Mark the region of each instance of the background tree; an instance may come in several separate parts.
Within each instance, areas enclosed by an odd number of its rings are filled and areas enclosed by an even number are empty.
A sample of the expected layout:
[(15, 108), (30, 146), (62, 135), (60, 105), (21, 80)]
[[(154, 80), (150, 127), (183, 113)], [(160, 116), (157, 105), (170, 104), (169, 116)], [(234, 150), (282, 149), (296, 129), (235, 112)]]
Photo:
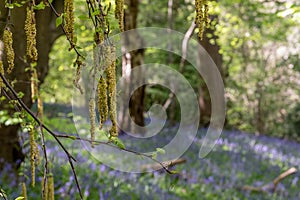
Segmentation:
[[(143, 64), (144, 54), (144, 49), (140, 49), (129, 52), (127, 50), (128, 47), (134, 45), (140, 46), (144, 43), (143, 39), (139, 36), (138, 32), (131, 32), (131, 34), (126, 34), (124, 39), (125, 43), (123, 52), (124, 54), (122, 58), (122, 75), (125, 81), (124, 82), (125, 86), (123, 86), (124, 90), (124, 94), (127, 96), (131, 96), (128, 106), (126, 103), (121, 102), (119, 116), (118, 115), (119, 120), (120, 128), (125, 131), (130, 132), (128, 131), (139, 133), (141, 130), (133, 130), (132, 122), (140, 126), (144, 126), (144, 106), (145, 86), (142, 86), (135, 90), (132, 96), (130, 94), (132, 88), (141, 81), (140, 76), (134, 77), (131, 70)], [(124, 30), (126, 31), (138, 28), (137, 27), (139, 10), (139, 0), (125, 0), (125, 5), (126, 7), (124, 17), (125, 22), (124, 25)], [(140, 68), (136, 68), (139, 70), (138, 75), (143, 73)]]
[[(210, 20), (209, 24), (204, 33), (203, 40), (199, 41), (202, 46), (207, 52), (210, 56), (216, 65), (220, 72), (224, 82), (225, 82), (225, 73), (222, 64), (222, 55), (219, 53), (220, 49), (220, 45), (217, 43), (218, 37), (216, 33), (216, 29), (215, 27), (219, 25), (218, 19), (218, 15), (210, 15)], [(200, 124), (203, 125), (207, 126), (209, 124), (211, 115), (211, 104), (210, 95), (207, 87), (205, 83), (201, 77), (200, 76), (201, 81), (200, 82), (198, 92), (199, 90), (199, 103), (201, 114)], [(201, 59), (199, 59), (198, 63), (201, 63)], [(201, 51), (198, 53), (201, 54)], [(201, 58), (201, 56), (198, 57)]]
[[(224, 67), (228, 74), (226, 79), (228, 104), (228, 126), (259, 134), (265, 133), (280, 136), (286, 135), (286, 126), (289, 122), (286, 118), (287, 115), (295, 105), (296, 99), (299, 99), (299, 92), (294, 88), (300, 84), (296, 81), (299, 74), (295, 67), (295, 63), (286, 62), (286, 59), (295, 55), (295, 49), (300, 49), (294, 45), (292, 41), (299, 41), (299, 37), (295, 35), (295, 31), (298, 17), (293, 13), (297, 12), (297, 3), (293, 1), (287, 2), (272, 2), (238, 1), (234, 2), (228, 1), (220, 1), (216, 10), (219, 14), (220, 22), (216, 30), (219, 37), (217, 41), (221, 47), (220, 51), (224, 60)], [(240, 6), (246, 9), (235, 9)], [(222, 16), (221, 11), (227, 13)]]

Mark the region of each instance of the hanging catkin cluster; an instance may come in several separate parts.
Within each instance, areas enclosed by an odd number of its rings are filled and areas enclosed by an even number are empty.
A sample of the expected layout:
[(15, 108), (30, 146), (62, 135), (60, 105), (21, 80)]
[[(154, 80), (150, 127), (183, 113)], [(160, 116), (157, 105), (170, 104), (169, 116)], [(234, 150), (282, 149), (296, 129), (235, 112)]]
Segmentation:
[(22, 196), (24, 197), (23, 200), (28, 200), (27, 195), (27, 191), (25, 182), (22, 182)]
[(39, 154), (38, 147), (36, 143), (34, 133), (35, 135), (35, 131), (33, 128), (32, 131), (31, 129), (29, 133), (30, 139), (30, 155), (31, 171), (31, 177), (32, 185), (34, 188), (35, 184), (35, 165), (36, 161), (39, 162)]
[(43, 177), (42, 180), (41, 185), (42, 183), (42, 199), (44, 200), (48, 200), (48, 178)]
[(109, 106), (110, 108), (109, 113), (112, 124), (112, 126), (109, 132), (110, 132), (110, 137), (118, 137), (117, 125), (116, 102), (116, 77), (115, 54), (115, 47), (111, 46), (107, 46), (105, 49), (105, 63), (106, 71), (105, 69), (107, 79), (107, 83), (109, 98)]
[(89, 112), (90, 122), (90, 126), (91, 142), (93, 148), (94, 146), (95, 136), (96, 125), (96, 121), (95, 106), (95, 99), (93, 98), (92, 97), (89, 101)]
[(25, 24), (25, 31), (27, 44), (26, 49), (27, 58), (29, 59), (29, 62), (36, 62), (38, 58), (38, 54), (36, 46), (36, 33), (37, 35), (36, 29), (35, 18), (35, 14), (32, 7), (27, 7), (26, 19)]
[(43, 199), (48, 200), (54, 200), (54, 178), (52, 173), (48, 173), (50, 174), (47, 174), (46, 179), (46, 181), (44, 177), (43, 176), (42, 183)]
[(46, 191), (47, 189), (47, 198), (48, 196), (47, 200), (54, 200), (54, 178), (52, 173), (51, 173), (49, 174), (48, 175), (47, 179), (48, 181), (47, 186)]
[(5, 50), (8, 63), (8, 67), (7, 72), (8, 74), (11, 73), (14, 67), (14, 62), (15, 54), (13, 48), (13, 41), (12, 32), (8, 29), (6, 28), (4, 31), (3, 35), (4, 49)]
[(72, 44), (73, 46), (74, 38), (74, 5), (73, 0), (65, 0), (64, 3), (64, 26), (66, 33), (67, 36)]
[(198, 35), (198, 37), (202, 40), (205, 27), (206, 26), (208, 25), (208, 0), (195, 0), (196, 17), (195, 22), (197, 25), (199, 30)]
[(115, 18), (119, 20), (119, 28), (122, 33), (124, 30), (124, 0), (115, 0)]
[(99, 80), (97, 88), (98, 98), (98, 109), (100, 118), (99, 122), (100, 124), (99, 128), (102, 129), (104, 123), (107, 119), (108, 115), (108, 107), (107, 100), (108, 102), (107, 95), (107, 84), (106, 80), (102, 75)]
[[(102, 9), (100, 9), (100, 14), (102, 17), (99, 22), (102, 22), (95, 25), (95, 30), (99, 30), (99, 32), (96, 32), (94, 39), (95, 44), (98, 45), (94, 50), (94, 71), (92, 75), (94, 83), (95, 83), (96, 72), (100, 72), (100, 76), (98, 81), (97, 88), (93, 88), (93, 91), (89, 102), (90, 122), (92, 140), (91, 141), (93, 147), (95, 128), (94, 119), (97, 117), (93, 114), (95, 111), (95, 92), (96, 90), (97, 94), (97, 106), (99, 113), (99, 128), (102, 129), (104, 123), (107, 119), (109, 114), (112, 125), (109, 131), (109, 138), (112, 139), (118, 137), (117, 126), (116, 101), (116, 84), (115, 47), (112, 46), (109, 41), (103, 41), (108, 38), (109, 30), (109, 21), (106, 14), (104, 14)], [(116, 0), (115, 15), (116, 18), (119, 19), (119, 26), (121, 31), (125, 30), (123, 24), (124, 16), (124, 0)], [(102, 48), (98, 48), (99, 45)]]

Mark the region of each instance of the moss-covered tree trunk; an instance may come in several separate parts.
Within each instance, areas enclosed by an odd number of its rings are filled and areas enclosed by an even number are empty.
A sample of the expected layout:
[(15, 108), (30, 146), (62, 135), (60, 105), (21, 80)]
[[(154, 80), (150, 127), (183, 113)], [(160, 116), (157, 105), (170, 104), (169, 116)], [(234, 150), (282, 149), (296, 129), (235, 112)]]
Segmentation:
[[(125, 34), (125, 53), (122, 59), (122, 75), (125, 81), (124, 84), (124, 92), (128, 97), (132, 87), (133, 87), (141, 81), (141, 76), (134, 76), (130, 71), (135, 68), (135, 70), (141, 70), (135, 67), (137, 67), (143, 63), (144, 51), (143, 49), (136, 50), (130, 52), (126, 51), (131, 45), (140, 46), (143, 42), (142, 38), (139, 36), (138, 32), (131, 32), (131, 34)], [(133, 130), (132, 120), (136, 124), (140, 126), (144, 126), (144, 117), (143, 115), (144, 107), (145, 85), (135, 90), (129, 102), (129, 110), (130, 116), (128, 113), (128, 105), (121, 105), (119, 116), (120, 125), (123, 130), (132, 132), (139, 133), (139, 130)], [(125, 31), (130, 30), (137, 28), (137, 20), (139, 0), (125, 0), (125, 6), (126, 4), (124, 20), (125, 18), (125, 23), (124, 27)], [(137, 73), (142, 75), (142, 70)]]
[[(21, 92), (25, 94), (22, 99), (28, 107), (32, 106), (31, 94), (30, 73), (26, 69), (29, 65), (25, 62), (26, 52), (26, 40), (24, 28), (26, 15), (26, 6), (18, 8), (18, 6), (11, 10), (10, 22), (13, 24), (9, 26), (13, 35), (13, 46), (15, 54), (15, 67), (11, 74), (4, 73), (9, 82), (14, 80), (14, 88), (17, 92)], [(55, 16), (49, 7), (47, 7), (43, 10), (36, 11), (37, 40), (38, 58), (37, 66), (38, 78), (41, 84), (48, 72), (49, 67), (48, 63), (50, 50), (55, 40), (62, 34), (61, 30), (56, 28), (55, 23)], [(4, 162), (15, 164), (17, 160), (22, 160), (24, 159), (19, 142), (17, 133), (19, 126), (6, 126), (2, 124), (0, 126), (0, 158), (2, 158)], [(7, 22), (8, 10), (5, 6), (5, 0), (0, 0), (0, 55), (3, 61), (5, 70), (7, 67), (7, 62), (3, 48), (3, 43), (2, 36)], [(63, 9), (63, 1), (59, 0), (56, 0), (52, 3), (60, 13)], [(7, 109), (8, 101), (6, 101), (0, 103), (0, 110)], [(10, 108), (9, 112), (11, 113), (15, 111)]]

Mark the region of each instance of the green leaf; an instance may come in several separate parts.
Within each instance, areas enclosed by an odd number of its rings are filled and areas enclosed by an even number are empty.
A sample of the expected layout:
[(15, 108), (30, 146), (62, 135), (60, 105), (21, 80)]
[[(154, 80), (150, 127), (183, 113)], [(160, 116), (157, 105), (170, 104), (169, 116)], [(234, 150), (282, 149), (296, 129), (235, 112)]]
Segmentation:
[(117, 146), (121, 149), (125, 149), (125, 145), (124, 144), (119, 138), (111, 138), (111, 141)]
[(165, 150), (161, 148), (156, 148), (156, 152), (161, 154), (165, 154)]
[(18, 197), (14, 200), (21, 200), (26, 199), (22, 196)]
[(152, 159), (156, 159), (157, 157), (157, 153), (156, 152), (152, 153), (152, 157), (151, 155)]
[(18, 96), (19, 98), (23, 98), (25, 94), (22, 92), (18, 92)]
[(74, 43), (76, 44), (78, 39), (77, 36), (74, 36)]
[(62, 24), (63, 20), (63, 14), (60, 15), (60, 16), (56, 18), (56, 27), (60, 26)]
[(13, 4), (17, 7), (22, 7), (24, 5), (19, 3), (15, 3)]
[(76, 140), (76, 136), (68, 136), (70, 139), (75, 140)]
[(34, 9), (37, 10), (43, 10), (45, 7), (45, 5), (43, 1), (38, 4), (39, 5), (34, 6)]
[(173, 170), (169, 172), (171, 172), (171, 174), (179, 174), (179, 171)]
[(11, 9), (15, 8), (14, 7), (14, 5), (9, 3), (6, 3), (5, 7)]

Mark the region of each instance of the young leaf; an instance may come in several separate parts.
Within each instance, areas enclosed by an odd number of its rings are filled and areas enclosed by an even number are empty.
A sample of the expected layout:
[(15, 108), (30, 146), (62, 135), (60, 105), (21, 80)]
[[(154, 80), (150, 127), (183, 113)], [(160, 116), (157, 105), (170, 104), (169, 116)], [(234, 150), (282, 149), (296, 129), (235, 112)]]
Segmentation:
[(34, 6), (34, 9), (37, 10), (41, 10), (45, 8), (45, 5), (43, 1), (38, 4), (39, 5)]
[(63, 14), (60, 15), (60, 16), (56, 18), (56, 27), (60, 26), (62, 24), (63, 20)]
[(5, 7), (11, 9), (15, 8), (14, 7), (14, 5), (9, 3), (6, 3)]
[(14, 200), (23, 200), (25, 198), (22, 196), (18, 197)]
[(76, 136), (68, 136), (70, 139), (75, 140), (76, 140)]
[(125, 149), (125, 145), (124, 144), (120, 139), (116, 138), (111, 138), (111, 141), (117, 146), (121, 149)]
[(165, 150), (161, 148), (156, 148), (156, 152), (161, 154), (165, 154)]
[(23, 5), (19, 3), (15, 3), (13, 4), (17, 7), (22, 7)]
[(153, 158), (151, 159), (156, 159), (157, 157), (157, 153), (155, 152), (153, 152), (151, 157)]

